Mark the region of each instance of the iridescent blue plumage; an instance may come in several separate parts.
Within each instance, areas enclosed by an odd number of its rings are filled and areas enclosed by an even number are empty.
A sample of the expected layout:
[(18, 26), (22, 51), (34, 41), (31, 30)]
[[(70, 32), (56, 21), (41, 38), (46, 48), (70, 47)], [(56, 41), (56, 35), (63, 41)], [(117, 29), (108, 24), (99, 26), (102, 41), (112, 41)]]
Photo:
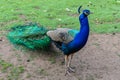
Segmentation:
[(87, 15), (86, 16), (84, 12), (86, 11), (90, 11), (88, 10), (84, 10), (83, 12), (79, 17), (79, 19), (81, 27), (79, 32), (77, 33), (72, 41), (66, 44), (64, 43), (62, 43), (62, 45), (61, 49), (65, 55), (68, 55), (77, 51), (84, 47), (84, 46), (86, 43), (88, 39), (89, 33), (89, 24), (88, 20)]

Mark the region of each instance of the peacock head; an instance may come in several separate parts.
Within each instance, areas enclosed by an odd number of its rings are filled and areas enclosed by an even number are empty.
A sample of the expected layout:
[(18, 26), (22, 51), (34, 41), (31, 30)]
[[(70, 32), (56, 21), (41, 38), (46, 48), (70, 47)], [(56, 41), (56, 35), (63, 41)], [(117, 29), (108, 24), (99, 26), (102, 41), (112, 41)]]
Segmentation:
[[(84, 11), (83, 9), (83, 14), (87, 16), (92, 13), (89, 11), (91, 10), (86, 9)], [(78, 13), (80, 14), (82, 6), (81, 5), (78, 9)]]
[(84, 11), (83, 9), (83, 14), (87, 16), (91, 14), (90, 10), (85, 9)]

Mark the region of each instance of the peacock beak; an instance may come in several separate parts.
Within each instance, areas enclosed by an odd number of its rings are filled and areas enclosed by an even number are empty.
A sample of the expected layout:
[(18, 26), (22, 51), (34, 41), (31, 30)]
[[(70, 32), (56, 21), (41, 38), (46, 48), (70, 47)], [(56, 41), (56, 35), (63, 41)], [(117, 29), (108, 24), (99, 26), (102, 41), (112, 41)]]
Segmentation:
[(90, 12), (90, 14), (95, 14), (92, 12)]

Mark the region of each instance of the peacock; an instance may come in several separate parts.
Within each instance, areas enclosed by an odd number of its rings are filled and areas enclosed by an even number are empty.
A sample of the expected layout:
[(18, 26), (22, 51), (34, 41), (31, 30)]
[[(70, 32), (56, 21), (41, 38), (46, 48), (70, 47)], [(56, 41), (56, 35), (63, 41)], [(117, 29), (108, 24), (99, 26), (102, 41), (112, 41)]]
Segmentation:
[(7, 36), (11, 43), (12, 42), (13, 44), (20, 45), (18, 44), (23, 45), (30, 49), (42, 49), (46, 50), (50, 48), (51, 45), (49, 44), (54, 43), (56, 47), (60, 49), (63, 53), (65, 57), (64, 56), (65, 62), (65, 75), (72, 73), (70, 72), (75, 72), (74, 68), (71, 65), (71, 61), (73, 57), (74, 53), (78, 51), (84, 47), (88, 39), (89, 33), (89, 28), (88, 15), (91, 14), (90, 10), (87, 9), (83, 10), (81, 14), (80, 14), (80, 10), (82, 6), (81, 5), (78, 9), (78, 11), (80, 15), (79, 17), (80, 25), (80, 30), (76, 30), (67, 28), (58, 28), (53, 30), (49, 30), (42, 26), (40, 26), (36, 24), (21, 25), (13, 27), (9, 33), (8, 32), (8, 36)]
[[(74, 67), (71, 67), (71, 61), (75, 52), (76, 52), (84, 47), (88, 39), (89, 33), (89, 28), (88, 15), (91, 14), (90, 10), (85, 9), (84, 11), (83, 9), (82, 15), (81, 13), (79, 17), (80, 25), (81, 26), (79, 31), (74, 30), (65, 28), (60, 28), (55, 30), (49, 31), (48, 30), (47, 34), (51, 39), (56, 46), (62, 51), (65, 56), (65, 66), (66, 68), (65, 75), (68, 74), (70, 75), (70, 72), (75, 72)], [(81, 5), (78, 10), (79, 14), (80, 12)], [(71, 35), (72, 34), (74, 35)]]

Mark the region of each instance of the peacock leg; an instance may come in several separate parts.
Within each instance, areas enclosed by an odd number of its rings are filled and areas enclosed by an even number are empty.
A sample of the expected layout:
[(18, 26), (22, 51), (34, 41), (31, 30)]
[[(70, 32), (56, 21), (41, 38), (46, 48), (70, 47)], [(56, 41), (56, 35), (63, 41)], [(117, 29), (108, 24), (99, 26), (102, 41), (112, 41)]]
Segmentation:
[(65, 69), (66, 67), (65, 72), (65, 77), (67, 74), (70, 75), (70, 73), (68, 65), (69, 56), (67, 55), (65, 55)]
[(73, 54), (72, 54), (68, 56), (70, 57), (70, 58), (68, 62), (68, 67), (70, 72), (75, 72), (75, 68), (73, 67), (71, 67), (71, 62), (73, 58)]

